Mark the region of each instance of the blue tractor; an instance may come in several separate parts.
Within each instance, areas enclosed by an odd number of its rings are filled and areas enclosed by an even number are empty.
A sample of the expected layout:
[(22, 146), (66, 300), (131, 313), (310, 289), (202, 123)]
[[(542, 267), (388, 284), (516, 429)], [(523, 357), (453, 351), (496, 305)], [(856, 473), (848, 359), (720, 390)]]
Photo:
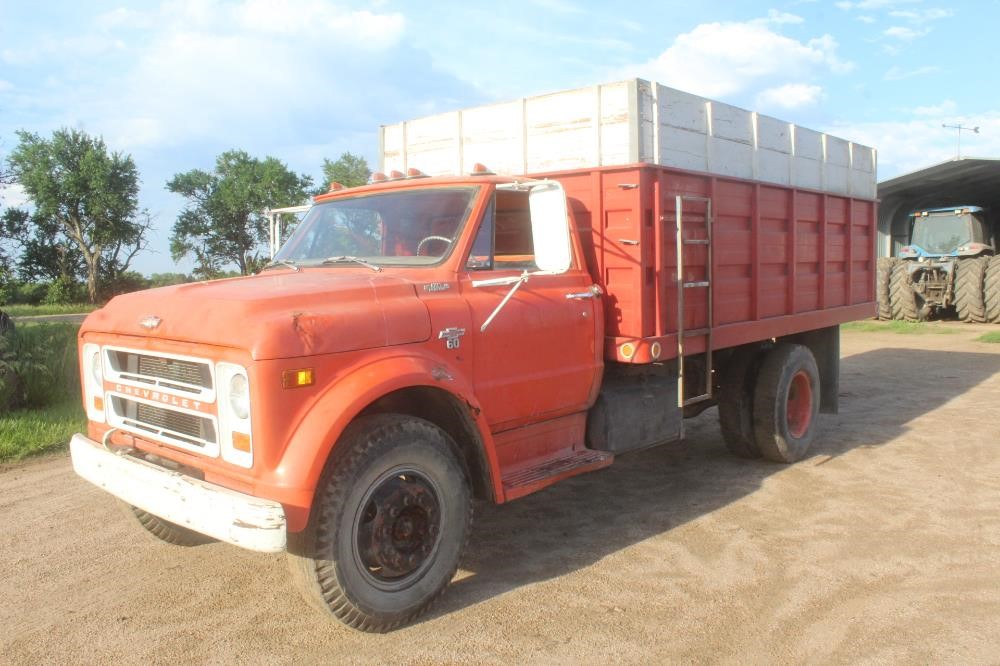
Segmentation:
[(918, 211), (910, 214), (910, 244), (900, 250), (897, 257), (879, 258), (877, 269), (877, 294), (879, 318), (918, 321), (953, 310), (960, 320), (972, 322), (1000, 321), (1000, 259), (994, 259), (996, 243), (984, 209), (976, 206), (965, 206)]

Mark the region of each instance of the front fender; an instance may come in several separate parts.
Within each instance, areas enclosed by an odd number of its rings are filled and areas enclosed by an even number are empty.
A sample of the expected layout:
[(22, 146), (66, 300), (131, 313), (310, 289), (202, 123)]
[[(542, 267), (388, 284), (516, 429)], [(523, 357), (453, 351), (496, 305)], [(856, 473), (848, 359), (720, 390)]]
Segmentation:
[[(500, 488), (499, 468), (490, 430), (472, 390), (472, 386), (463, 375), (439, 359), (431, 358), (410, 351), (370, 360), (347, 369), (320, 397), (292, 433), (274, 475), (275, 482), (286, 488), (296, 488), (298, 496), (311, 498), (330, 454), (344, 430), (364, 409), (380, 398), (397, 390), (415, 387), (431, 387), (444, 390), (469, 406), (469, 415), (478, 430), (483, 447), (483, 453), (496, 489)], [(289, 530), (293, 532), (304, 529), (310, 506), (302, 506), (289, 513)]]

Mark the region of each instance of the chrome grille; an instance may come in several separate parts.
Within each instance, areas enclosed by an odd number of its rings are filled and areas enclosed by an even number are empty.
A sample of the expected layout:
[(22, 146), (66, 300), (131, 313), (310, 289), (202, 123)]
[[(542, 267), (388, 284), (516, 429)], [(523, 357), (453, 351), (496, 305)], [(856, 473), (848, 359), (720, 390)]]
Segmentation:
[(120, 379), (130, 383), (166, 389), (182, 394), (197, 396), (205, 396), (213, 391), (213, 375), (210, 362), (148, 354), (135, 351), (111, 348), (107, 350), (107, 360), (116, 381)]
[(214, 420), (210, 417), (198, 415), (133, 400), (119, 396), (111, 396), (111, 410), (113, 423), (123, 428), (154, 436), (165, 441), (207, 453), (217, 447), (217, 432)]
[(138, 355), (138, 374), (205, 387), (210, 387), (210, 377), (207, 366), (201, 363), (144, 355)]

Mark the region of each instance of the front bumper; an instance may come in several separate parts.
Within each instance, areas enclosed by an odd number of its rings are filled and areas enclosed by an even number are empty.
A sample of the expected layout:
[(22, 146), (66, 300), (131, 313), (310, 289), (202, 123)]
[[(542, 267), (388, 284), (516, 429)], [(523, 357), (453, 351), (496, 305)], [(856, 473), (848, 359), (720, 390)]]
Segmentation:
[(70, 447), (74, 469), (77, 474), (126, 502), (163, 519), (214, 538), (251, 550), (263, 552), (281, 552), (286, 548), (286, 522), (284, 509), (280, 503), (255, 497), (184, 475), (135, 458), (115, 453), (81, 434), (76, 434), (71, 438)]

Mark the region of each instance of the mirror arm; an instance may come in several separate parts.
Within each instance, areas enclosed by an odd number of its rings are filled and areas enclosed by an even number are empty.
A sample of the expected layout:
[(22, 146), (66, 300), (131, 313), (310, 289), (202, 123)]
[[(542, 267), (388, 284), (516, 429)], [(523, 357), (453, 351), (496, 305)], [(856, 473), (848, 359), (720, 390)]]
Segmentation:
[(494, 319), (505, 306), (521, 286), (528, 281), (530, 275), (526, 270), (517, 280), (509, 291), (490, 315), (489, 315), (480, 328), (480, 332), (483, 334)]

